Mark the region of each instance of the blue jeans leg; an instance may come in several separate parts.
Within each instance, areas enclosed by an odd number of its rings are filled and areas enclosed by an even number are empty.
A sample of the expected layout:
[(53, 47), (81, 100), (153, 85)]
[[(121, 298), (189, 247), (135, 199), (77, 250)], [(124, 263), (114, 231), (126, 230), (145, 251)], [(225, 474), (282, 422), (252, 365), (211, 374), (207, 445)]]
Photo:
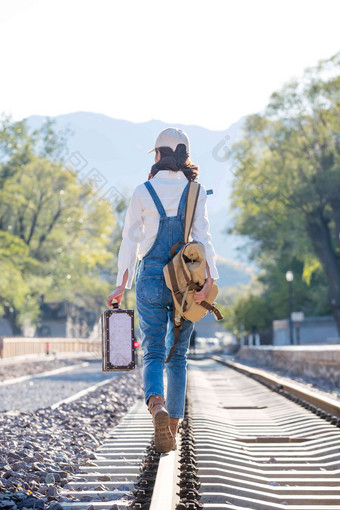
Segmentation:
[(138, 312), (141, 337), (141, 346), (143, 353), (143, 378), (145, 398), (145, 402), (147, 405), (148, 398), (152, 395), (160, 395), (164, 396), (164, 390), (163, 373), (165, 358), (165, 339), (167, 327), (167, 308), (159, 304), (147, 302), (141, 299), (137, 299), (136, 307)]
[[(184, 320), (177, 345), (170, 361), (165, 364), (167, 377), (167, 385), (166, 406), (169, 413), (170, 417), (181, 418), (184, 416), (185, 399), (187, 372), (187, 352), (192, 331), (195, 323), (188, 320)], [(168, 355), (173, 343), (174, 335), (173, 331), (172, 310), (168, 312), (169, 327), (166, 339), (166, 356)]]
[(165, 364), (166, 359), (173, 344), (174, 338), (172, 314), (173, 306), (171, 293), (162, 280), (158, 277), (153, 278), (147, 275), (142, 282), (139, 274), (136, 283), (136, 306), (138, 314), (141, 337), (141, 346), (143, 353), (143, 380), (146, 405), (151, 395), (164, 395), (164, 384), (163, 377), (164, 365), (166, 366), (167, 384), (166, 407), (171, 417), (180, 418), (184, 416), (187, 366), (186, 356), (192, 331), (195, 323), (184, 319), (176, 349), (169, 363)]

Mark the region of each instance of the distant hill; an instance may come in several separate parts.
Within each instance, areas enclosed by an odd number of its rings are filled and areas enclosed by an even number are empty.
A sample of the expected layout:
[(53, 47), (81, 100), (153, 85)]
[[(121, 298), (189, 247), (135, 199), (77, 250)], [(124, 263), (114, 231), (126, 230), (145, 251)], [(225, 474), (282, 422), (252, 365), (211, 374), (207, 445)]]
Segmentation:
[[(146, 153), (152, 147), (160, 131), (172, 125), (155, 119), (144, 123), (136, 123), (99, 114), (87, 112), (76, 112), (55, 117), (57, 132), (69, 128), (74, 134), (68, 138), (69, 152), (66, 156), (67, 164), (79, 171), (80, 178), (86, 180), (90, 176), (98, 191), (98, 196), (114, 197), (120, 194), (129, 198), (136, 186), (146, 180), (151, 167), (154, 162), (154, 154)], [(208, 189), (213, 189), (213, 194), (208, 195), (208, 211), (213, 244), (221, 260), (237, 261), (236, 248), (241, 241), (236, 237), (222, 232), (230, 226), (230, 215), (229, 210), (231, 187), (233, 175), (230, 169), (233, 165), (226, 158), (226, 152), (242, 135), (243, 118), (222, 131), (213, 131), (199, 126), (174, 124), (188, 134), (191, 146), (191, 160), (199, 166), (200, 174), (199, 181)], [(246, 266), (233, 266), (224, 261), (221, 265), (221, 280), (227, 285), (242, 282), (249, 277)], [(31, 116), (26, 120), (31, 129), (39, 128), (46, 118), (42, 116)]]
[(219, 274), (219, 278), (217, 281), (217, 283), (220, 288), (227, 287), (233, 287), (241, 284), (246, 285), (250, 283), (251, 279), (255, 275), (255, 270), (244, 263), (240, 262), (234, 260), (226, 259), (218, 255), (217, 258), (217, 266)]

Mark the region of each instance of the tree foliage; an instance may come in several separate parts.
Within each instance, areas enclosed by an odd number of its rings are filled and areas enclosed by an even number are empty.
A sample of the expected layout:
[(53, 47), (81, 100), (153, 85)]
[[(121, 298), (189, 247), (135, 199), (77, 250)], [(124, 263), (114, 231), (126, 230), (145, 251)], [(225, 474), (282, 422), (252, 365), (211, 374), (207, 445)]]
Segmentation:
[[(281, 91), (273, 93), (263, 114), (257, 114), (247, 117), (242, 141), (233, 146), (232, 155), (237, 162), (233, 191), (232, 205), (235, 219), (234, 232), (249, 236), (251, 240), (251, 255), (260, 267), (265, 269), (272, 282), (266, 281), (265, 294), (259, 299), (258, 306), (270, 296), (266, 316), (287, 316), (287, 311), (280, 310), (280, 306), (273, 306), (273, 291), (272, 284), (284, 279), (285, 270), (295, 263), (302, 268), (297, 275), (306, 288), (302, 298), (308, 301), (315, 299), (314, 306), (309, 306), (309, 310), (331, 310), (340, 331), (340, 110), (340, 52), (327, 60), (320, 61), (316, 67), (308, 68), (300, 80), (293, 80), (283, 87)], [(253, 297), (243, 305), (256, 308)], [(315, 285), (320, 287), (320, 298), (312, 292)], [(328, 306), (324, 304), (324, 289), (328, 294)], [(283, 301), (284, 288), (279, 295)], [(301, 286), (294, 280), (294, 287)]]
[(114, 267), (115, 246), (112, 241), (116, 223), (112, 206), (107, 202), (97, 197), (92, 187), (78, 182), (77, 172), (65, 168), (57, 155), (65, 139), (55, 134), (50, 121), (46, 122), (41, 129), (30, 133), (24, 121), (14, 122), (4, 116), (0, 129), (0, 148), (2, 159), (0, 165), (0, 312), (7, 317), (15, 334), (20, 334), (25, 318), (37, 323), (39, 319), (39, 303), (43, 300), (67, 300), (96, 312), (101, 311), (112, 286), (112, 281), (105, 280), (102, 275), (105, 269)]

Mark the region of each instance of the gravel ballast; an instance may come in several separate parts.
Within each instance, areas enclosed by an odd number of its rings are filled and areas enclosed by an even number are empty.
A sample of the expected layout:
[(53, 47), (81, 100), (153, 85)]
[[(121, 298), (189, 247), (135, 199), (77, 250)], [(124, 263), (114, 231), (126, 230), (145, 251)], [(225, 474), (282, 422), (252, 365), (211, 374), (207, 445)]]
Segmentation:
[(109, 431), (133, 405), (137, 399), (144, 399), (142, 372), (142, 367), (137, 367), (134, 371), (123, 373), (104, 386), (76, 401), (62, 406), (54, 410), (50, 408), (39, 410), (35, 412), (9, 411), (0, 414), (0, 508), (6, 510), (23, 510), (27, 508), (61, 510), (58, 502), (71, 500), (60, 496), (60, 488), (73, 479), (79, 467), (95, 458), (94, 453)]
[(19, 410), (28, 412), (51, 406), (93, 385), (105, 380), (115, 378), (122, 373), (103, 372), (100, 361), (91, 361), (83, 364), (66, 367), (67, 371), (49, 374), (6, 386), (0, 385), (0, 411)]
[(30, 375), (36, 375), (43, 372), (57, 369), (58, 368), (67, 367), (96, 358), (93, 356), (83, 356), (63, 358), (55, 357), (51, 355), (50, 357), (46, 356), (45, 359), (34, 360), (26, 359), (22, 359), (17, 361), (11, 360), (10, 362), (6, 360), (0, 360), (0, 381)]

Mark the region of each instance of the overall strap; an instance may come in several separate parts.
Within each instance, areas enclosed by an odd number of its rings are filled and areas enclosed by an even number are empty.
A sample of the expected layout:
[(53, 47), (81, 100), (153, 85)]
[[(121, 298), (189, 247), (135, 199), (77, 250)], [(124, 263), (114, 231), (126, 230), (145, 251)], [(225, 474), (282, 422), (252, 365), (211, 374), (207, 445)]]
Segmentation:
[(152, 198), (161, 217), (166, 217), (166, 213), (164, 208), (154, 188), (150, 182), (150, 181), (143, 182), (150, 193), (150, 194)]

